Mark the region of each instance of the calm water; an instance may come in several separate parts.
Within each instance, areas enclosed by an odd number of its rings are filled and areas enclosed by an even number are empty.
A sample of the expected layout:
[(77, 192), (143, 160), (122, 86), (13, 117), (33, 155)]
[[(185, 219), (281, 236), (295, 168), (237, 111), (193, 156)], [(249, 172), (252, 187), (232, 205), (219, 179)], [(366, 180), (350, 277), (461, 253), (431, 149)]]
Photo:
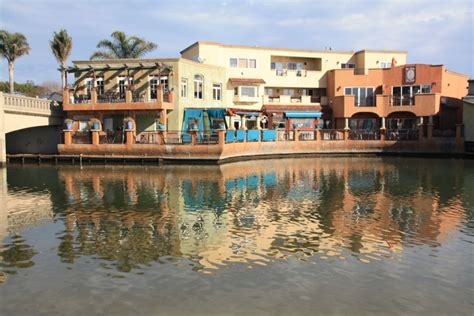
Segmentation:
[(63, 166), (59, 167), (11, 166), (0, 177), (0, 315), (66, 315), (111, 314), (117, 315), (232, 314), (312, 315), (317, 314), (444, 314), (470, 314), (474, 306), (474, 161), (358, 158), (309, 159), (264, 160), (213, 166), (126, 167), (122, 166)]

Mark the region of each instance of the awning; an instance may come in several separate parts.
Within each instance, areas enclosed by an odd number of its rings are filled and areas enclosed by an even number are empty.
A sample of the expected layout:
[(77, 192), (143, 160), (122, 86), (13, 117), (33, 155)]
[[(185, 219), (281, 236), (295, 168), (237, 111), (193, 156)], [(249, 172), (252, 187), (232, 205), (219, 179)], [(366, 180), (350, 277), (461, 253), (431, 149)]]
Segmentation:
[(252, 116), (256, 117), (260, 115), (260, 113), (258, 112), (236, 112), (237, 115), (244, 116), (248, 116), (252, 117)]
[(231, 116), (236, 115), (248, 115), (250, 116), (252, 114), (246, 114), (249, 113), (253, 113), (253, 114), (257, 113), (260, 115), (261, 113), (254, 109), (235, 108), (227, 108), (227, 114)]
[(263, 79), (259, 78), (229, 78), (229, 82), (234, 85), (253, 84), (265, 84), (265, 82)]
[(318, 118), (322, 117), (322, 113), (320, 112), (285, 112), (285, 116), (288, 118)]
[(308, 105), (288, 104), (265, 104), (263, 108), (263, 111), (270, 112), (320, 112), (323, 108), (319, 105)]

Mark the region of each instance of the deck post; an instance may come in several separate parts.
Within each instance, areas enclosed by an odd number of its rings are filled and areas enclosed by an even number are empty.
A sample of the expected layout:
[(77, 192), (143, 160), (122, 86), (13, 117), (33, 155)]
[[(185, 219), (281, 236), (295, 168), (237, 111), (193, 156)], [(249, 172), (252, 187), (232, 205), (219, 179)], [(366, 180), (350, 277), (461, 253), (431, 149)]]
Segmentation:
[(300, 130), (298, 129), (294, 129), (294, 141), (299, 142)]
[(97, 91), (95, 85), (91, 88), (91, 104), (97, 104)]
[(220, 148), (223, 148), (225, 144), (226, 130), (224, 129), (219, 129), (218, 132), (218, 143)]
[(63, 130), (64, 136), (64, 145), (71, 145), (72, 143), (72, 131), (70, 130)]
[(321, 131), (318, 127), (315, 131), (315, 140), (316, 142), (320, 142), (321, 138)]
[(99, 145), (99, 130), (91, 130), (92, 136), (92, 145)]
[(193, 145), (197, 145), (197, 131), (192, 131), (188, 132), (191, 134), (191, 144)]

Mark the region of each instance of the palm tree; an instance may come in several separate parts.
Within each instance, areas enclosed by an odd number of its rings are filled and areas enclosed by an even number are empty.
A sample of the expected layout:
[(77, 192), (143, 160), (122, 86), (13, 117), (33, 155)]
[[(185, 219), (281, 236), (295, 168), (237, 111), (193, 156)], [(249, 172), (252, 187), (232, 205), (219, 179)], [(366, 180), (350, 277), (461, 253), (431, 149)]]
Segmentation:
[(152, 51), (156, 49), (157, 45), (154, 43), (145, 41), (145, 39), (134, 36), (127, 36), (124, 32), (116, 31), (111, 34), (112, 40), (102, 40), (97, 44), (97, 48), (101, 48), (105, 50), (94, 52), (90, 59), (118, 59), (135, 58), (139, 58)]
[(62, 29), (58, 32), (54, 32), (53, 38), (50, 42), (50, 46), (53, 54), (57, 60), (60, 66), (62, 85), (63, 89), (67, 85), (66, 70), (66, 62), (70, 55), (72, 48), (72, 38), (68, 34), (66, 30)]
[(0, 30), (0, 54), (6, 59), (8, 63), (9, 73), (9, 79), (10, 93), (13, 94), (14, 92), (14, 64), (17, 58), (27, 54), (30, 52), (30, 48), (26, 38), (23, 34), (19, 33), (11, 33), (5, 30)]

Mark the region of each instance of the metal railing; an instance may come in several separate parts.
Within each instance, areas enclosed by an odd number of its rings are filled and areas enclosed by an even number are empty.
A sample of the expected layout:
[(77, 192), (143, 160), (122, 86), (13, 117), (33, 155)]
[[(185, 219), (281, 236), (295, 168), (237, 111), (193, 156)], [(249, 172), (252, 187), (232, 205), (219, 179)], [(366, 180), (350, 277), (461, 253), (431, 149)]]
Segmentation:
[(419, 138), (419, 130), (417, 129), (387, 129), (385, 132), (385, 138), (386, 140), (399, 141), (417, 141)]
[(353, 130), (349, 130), (349, 139), (354, 140), (380, 140), (380, 132), (379, 130), (371, 129), (357, 129)]
[(322, 141), (329, 140), (344, 140), (344, 130), (330, 129), (321, 129), (320, 131), (321, 139)]
[(319, 131), (315, 130), (312, 130), (308, 131), (299, 131), (299, 138), (297, 138), (301, 141), (308, 141), (315, 140), (317, 139), (317, 135), (315, 134)]

